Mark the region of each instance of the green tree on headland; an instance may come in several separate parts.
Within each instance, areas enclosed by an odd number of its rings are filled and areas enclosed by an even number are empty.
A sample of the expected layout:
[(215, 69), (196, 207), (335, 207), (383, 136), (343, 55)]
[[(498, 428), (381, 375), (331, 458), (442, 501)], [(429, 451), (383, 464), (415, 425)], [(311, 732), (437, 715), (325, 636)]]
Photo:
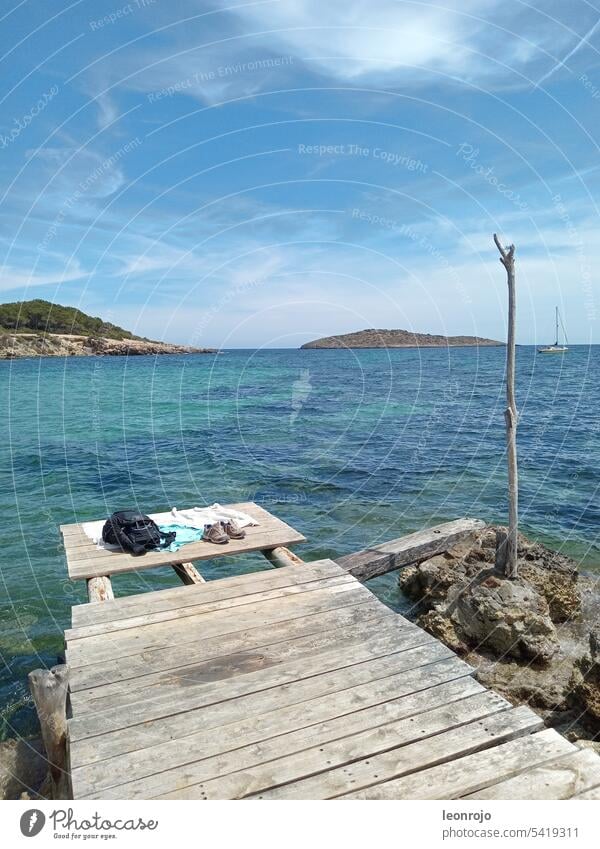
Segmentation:
[(0, 330), (16, 332), (42, 332), (80, 335), (118, 339), (137, 339), (141, 338), (120, 327), (96, 317), (89, 316), (76, 308), (64, 306), (40, 299), (0, 304)]

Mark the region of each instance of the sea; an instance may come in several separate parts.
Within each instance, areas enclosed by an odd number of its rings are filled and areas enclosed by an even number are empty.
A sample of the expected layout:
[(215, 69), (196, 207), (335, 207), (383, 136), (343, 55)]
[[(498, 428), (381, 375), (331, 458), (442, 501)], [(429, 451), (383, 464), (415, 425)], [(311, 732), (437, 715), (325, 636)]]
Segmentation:
[[(504, 348), (477, 348), (369, 350), (230, 350), (214, 355), (26, 359), (0, 362), (0, 661), (0, 739), (35, 733), (36, 721), (26, 685), (28, 671), (57, 663), (72, 605), (86, 601), (85, 583), (69, 579), (58, 525), (105, 517), (117, 509), (135, 507), (146, 513), (208, 504), (255, 501), (302, 532), (309, 541), (295, 550), (306, 560), (335, 557), (462, 515), (505, 523), (507, 512), (505, 429)], [(600, 346), (573, 346), (565, 356), (539, 356), (534, 347), (520, 346), (517, 353), (518, 434), (521, 530), (578, 561), (583, 571), (600, 574)], [(159, 568), (117, 577), (112, 581), (117, 596), (178, 585), (172, 569)], [(267, 567), (265, 559), (256, 554), (201, 563), (201, 572), (208, 580)], [(403, 612), (408, 603), (398, 590), (396, 574), (373, 580), (369, 587), (389, 606)]]

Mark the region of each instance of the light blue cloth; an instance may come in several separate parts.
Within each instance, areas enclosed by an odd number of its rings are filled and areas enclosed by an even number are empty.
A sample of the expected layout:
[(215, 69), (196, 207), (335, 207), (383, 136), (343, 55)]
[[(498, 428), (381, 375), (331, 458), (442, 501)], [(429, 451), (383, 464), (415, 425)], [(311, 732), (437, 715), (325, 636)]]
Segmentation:
[(177, 552), (183, 545), (201, 540), (203, 533), (203, 529), (198, 529), (183, 525), (175, 524), (161, 525), (158, 526), (162, 534), (169, 532), (176, 532), (176, 539), (165, 549), (172, 552)]

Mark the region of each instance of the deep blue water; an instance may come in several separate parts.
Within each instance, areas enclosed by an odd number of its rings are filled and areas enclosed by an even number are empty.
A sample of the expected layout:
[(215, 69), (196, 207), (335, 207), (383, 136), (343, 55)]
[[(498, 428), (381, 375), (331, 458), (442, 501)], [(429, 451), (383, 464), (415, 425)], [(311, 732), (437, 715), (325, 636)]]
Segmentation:
[[(505, 520), (504, 393), (504, 349), (332, 350), (230, 351), (218, 356), (47, 359), (0, 362), (0, 526), (2, 597), (0, 604), (0, 683), (1, 737), (31, 732), (35, 721), (27, 701), (26, 672), (56, 661), (72, 604), (85, 600), (85, 586), (68, 581), (58, 528), (59, 524), (103, 517), (115, 509), (136, 505), (145, 512), (207, 503), (255, 500), (303, 532), (309, 541), (298, 551), (307, 559), (340, 555), (440, 521), (470, 514), (491, 521)], [(518, 401), (521, 413), (519, 436), (522, 529), (578, 559), (587, 570), (600, 570), (598, 485), (600, 469), (600, 348), (580, 346), (565, 356), (543, 357), (527, 346), (518, 350)], [(158, 569), (115, 579), (117, 594), (177, 585), (172, 570)], [(266, 567), (259, 554), (201, 565), (207, 578)], [(373, 582), (373, 588), (389, 605), (403, 609), (394, 575)]]

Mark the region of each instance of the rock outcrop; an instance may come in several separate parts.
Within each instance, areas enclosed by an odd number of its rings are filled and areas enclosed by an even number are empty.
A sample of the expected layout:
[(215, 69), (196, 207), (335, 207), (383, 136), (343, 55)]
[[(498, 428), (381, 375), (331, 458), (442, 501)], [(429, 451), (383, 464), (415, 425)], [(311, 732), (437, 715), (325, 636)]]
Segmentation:
[(40, 798), (47, 798), (50, 793), (50, 786), (48, 778), (48, 766), (42, 741), (36, 737), (28, 739), (10, 739), (0, 743), (0, 800)]
[(477, 678), (515, 703), (528, 703), (554, 724), (564, 724), (572, 735), (600, 731), (600, 632), (596, 625), (600, 608), (600, 595), (593, 579), (580, 575), (574, 562), (538, 543), (519, 537), (518, 550), (519, 576), (513, 581), (495, 569), (495, 529), (488, 528), (444, 554), (402, 571), (399, 578), (401, 590), (416, 603), (414, 610), (418, 623), (461, 655), (477, 669)]
[(140, 339), (124, 339), (66, 334), (42, 333), (14, 333), (2, 332), (0, 336), (0, 359), (14, 359), (26, 357), (103, 356), (120, 356), (207, 353), (216, 353), (214, 349), (191, 347)]

